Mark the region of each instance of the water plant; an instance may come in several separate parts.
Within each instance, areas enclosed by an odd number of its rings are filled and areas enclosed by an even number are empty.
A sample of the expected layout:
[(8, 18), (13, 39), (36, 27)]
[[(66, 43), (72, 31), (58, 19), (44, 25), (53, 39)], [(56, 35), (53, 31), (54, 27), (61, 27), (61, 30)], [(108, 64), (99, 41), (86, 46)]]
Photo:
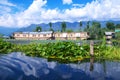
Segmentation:
[[(71, 62), (82, 60), (88, 58), (90, 58), (90, 48), (89, 44), (87, 44), (79, 45), (74, 42), (70, 41), (59, 41), (50, 43), (50, 42), (44, 44), (40, 43), (36, 43), (24, 44), (14, 44), (4, 41), (1, 39), (0, 40), (0, 53), (4, 53), (17, 52), (21, 52), (25, 53), (25, 55), (29, 56), (42, 57), (50, 59), (52, 59), (64, 61), (73, 61)], [(116, 59), (120, 60), (120, 47), (116, 46), (106, 46), (105, 38), (102, 43), (98, 44), (95, 44), (94, 47), (94, 57), (97, 58)]]

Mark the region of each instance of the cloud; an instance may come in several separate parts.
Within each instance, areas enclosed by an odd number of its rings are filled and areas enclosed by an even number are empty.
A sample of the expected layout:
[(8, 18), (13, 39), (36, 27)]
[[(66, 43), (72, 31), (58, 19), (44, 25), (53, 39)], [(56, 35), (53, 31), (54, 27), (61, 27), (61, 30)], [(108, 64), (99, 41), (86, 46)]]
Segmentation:
[(29, 8), (22, 12), (21, 12), (14, 14), (10, 14), (8, 13), (1, 16), (0, 17), (0, 26), (11, 27), (17, 27), (15, 26), (19, 27), (23, 27), (27, 26), (31, 24), (40, 23), (41, 17), (40, 19), (41, 12), (44, 12), (44, 10), (43, 6), (45, 6), (47, 2), (47, 0), (34, 0), (33, 2), (29, 7)]
[(9, 0), (0, 0), (0, 5), (11, 6), (16, 6), (16, 5), (9, 2), (7, 1)]
[(72, 2), (72, 0), (63, 0), (63, 4), (71, 4)]
[(72, 4), (73, 7), (77, 7), (80, 8), (84, 6), (84, 4)]
[(0, 26), (11, 27), (25, 27), (31, 24), (47, 23), (52, 22), (65, 21), (72, 22), (79, 21), (96, 20), (120, 20), (120, 0), (100, 0), (92, 1), (91, 3), (87, 3), (86, 5), (81, 6), (81, 4), (73, 4), (72, 7), (73, 8), (60, 10), (59, 8), (51, 9), (46, 9), (47, 1), (48, 0), (34, 0), (33, 2), (26, 10), (13, 14), (10, 13), (9, 7), (5, 9), (7, 10), (5, 14), (1, 13), (0, 14), (3, 14), (0, 17)]
[(16, 5), (9, 2), (7, 1), (9, 0), (0, 0), (0, 8), (1, 12), (0, 10), (0, 15), (7, 13), (10, 13), (12, 11), (12, 7), (16, 7)]

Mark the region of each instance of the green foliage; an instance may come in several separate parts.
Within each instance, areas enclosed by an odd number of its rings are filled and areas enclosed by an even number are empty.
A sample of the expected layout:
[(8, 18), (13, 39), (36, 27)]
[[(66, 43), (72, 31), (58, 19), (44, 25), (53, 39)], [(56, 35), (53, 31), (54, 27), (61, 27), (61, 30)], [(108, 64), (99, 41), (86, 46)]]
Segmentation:
[(50, 21), (49, 25), (51, 29), (52, 26), (52, 23)]
[(120, 24), (116, 24), (115, 30), (116, 29), (120, 29)]
[(7, 53), (12, 51), (12, 47), (14, 45), (8, 42), (2, 40), (4, 39), (0, 39), (0, 53)]
[(98, 22), (93, 21), (92, 24), (93, 27), (96, 28), (101, 28), (101, 24)]
[(86, 31), (89, 33), (91, 39), (102, 39), (104, 37), (105, 29), (103, 28), (101, 28), (101, 24), (98, 22), (92, 22), (92, 26), (90, 28), (89, 26), (89, 22), (87, 22), (87, 27), (83, 30)]
[(73, 30), (72, 29), (68, 29), (68, 30), (65, 31), (69, 33), (73, 32)]
[(90, 21), (87, 21), (87, 29), (89, 29), (89, 25)]
[(62, 29), (61, 32), (65, 32), (66, 30), (66, 22), (62, 22), (61, 25)]
[(49, 31), (53, 31), (54, 33), (54, 31), (52, 27), (52, 23), (50, 21), (49, 25), (50, 27)]
[(41, 26), (37, 26), (35, 30), (35, 31), (39, 32), (43, 31), (42, 30)]
[(107, 29), (113, 31), (115, 30), (115, 26), (114, 23), (110, 22), (107, 22), (106, 25)]
[(79, 26), (82, 27), (82, 22), (80, 20)]
[[(69, 41), (61, 41), (55, 42), (49, 43), (51, 42), (44, 44), (41, 43), (37, 44), (39, 43), (34, 43), (22, 45), (18, 44), (12, 44), (8, 42), (6, 42), (1, 39), (0, 40), (0, 53), (18, 52), (23, 52), (28, 56), (42, 57), (47, 58), (61, 60), (70, 61), (70, 62), (81, 60), (85, 58), (89, 58), (90, 56), (90, 46), (86, 44), (81, 45), (81, 46), (73, 42)], [(105, 38), (104, 38), (102, 43), (96, 44), (94, 44), (94, 53), (96, 58), (100, 58), (115, 59), (120, 59), (120, 47), (114, 46), (106, 46), (106, 42)]]
[(120, 40), (120, 32), (116, 32), (115, 35), (116, 39), (119, 40)]
[(80, 29), (81, 31), (82, 24), (81, 20), (79, 23)]

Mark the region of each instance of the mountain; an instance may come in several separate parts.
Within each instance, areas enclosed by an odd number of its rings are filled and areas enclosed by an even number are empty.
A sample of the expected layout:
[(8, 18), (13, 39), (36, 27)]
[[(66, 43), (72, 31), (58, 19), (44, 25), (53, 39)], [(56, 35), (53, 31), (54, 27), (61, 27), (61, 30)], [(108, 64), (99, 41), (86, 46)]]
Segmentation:
[[(41, 26), (42, 27), (42, 31), (48, 31), (50, 28), (49, 24), (33, 24), (29, 26), (24, 28), (19, 29), (18, 31), (34, 31), (36, 28), (36, 26)], [(65, 28), (69, 29), (73, 29), (71, 30), (78, 31), (76, 30), (80, 29), (79, 24), (79, 22), (69, 23), (71, 22), (66, 22), (66, 26), (68, 26)], [(52, 28), (56, 31), (60, 31), (61, 29), (61, 22), (55, 22), (57, 23), (52, 23)], [(84, 28), (86, 24), (84, 21), (83, 24), (82, 28)]]
[(8, 36), (12, 34), (14, 32), (18, 30), (18, 28), (10, 28), (4, 27), (0, 27), (0, 34), (2, 34)]
[[(32, 24), (29, 26), (28, 26), (21, 28), (12, 28), (0, 27), (0, 34), (9, 35), (10, 35), (14, 32), (26, 32), (35, 31), (36, 27), (37, 26), (41, 26), (42, 27), (42, 31), (48, 31), (50, 29), (49, 24), (45, 24), (44, 23), (40, 24)], [(79, 22), (75, 22), (71, 23), (70, 22), (66, 22), (67, 29), (70, 29), (74, 31), (79, 31), (80, 29)], [(52, 23), (52, 28), (56, 31), (61, 31), (61, 22), (55, 22), (57, 23)], [(107, 22), (109, 21), (97, 21), (100, 22), (101, 26), (101, 27), (105, 27)], [(82, 24), (83, 24), (81, 28), (84, 29), (86, 27), (87, 23), (87, 21), (83, 21)], [(108, 22), (113, 22), (115, 24), (120, 24), (120, 21), (110, 21)], [(92, 23), (92, 21), (90, 21), (90, 26)]]
[[(49, 24), (34, 24), (30, 25), (30, 26), (19, 29), (18, 31), (27, 31), (25, 32), (30, 31), (34, 31), (36, 28), (36, 26), (41, 26), (42, 27), (42, 31), (48, 31), (50, 29)], [(74, 31), (79, 31), (80, 29), (79, 22), (75, 22), (71, 23), (70, 22), (66, 22), (67, 29), (70, 29)], [(52, 28), (56, 31), (61, 31), (61, 22), (55, 22), (57, 23), (52, 23)], [(97, 21), (100, 22), (101, 26), (102, 27), (106, 27), (106, 23), (109, 21)], [(82, 23), (82, 27), (80, 28), (84, 29), (86, 27), (87, 23), (87, 21), (83, 21)], [(108, 22), (113, 22), (116, 26), (116, 24), (120, 24), (120, 21), (110, 21)], [(92, 22), (94, 21), (90, 21), (90, 25), (92, 25)]]

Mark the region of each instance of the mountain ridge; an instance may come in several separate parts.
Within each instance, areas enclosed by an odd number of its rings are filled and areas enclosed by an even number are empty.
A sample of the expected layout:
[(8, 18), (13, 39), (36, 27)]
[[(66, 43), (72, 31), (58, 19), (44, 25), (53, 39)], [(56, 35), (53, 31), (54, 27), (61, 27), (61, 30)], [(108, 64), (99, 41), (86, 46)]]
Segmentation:
[[(49, 24), (42, 23), (40, 24), (32, 24), (28, 26), (21, 28), (14, 28), (0, 27), (0, 34), (9, 35), (10, 35), (14, 32), (28, 32), (35, 31), (36, 27), (37, 26), (41, 26), (42, 27), (42, 31), (48, 31), (50, 28)], [(79, 22), (71, 22), (73, 23), (69, 22), (66, 22), (66, 26), (68, 26), (66, 28), (67, 30), (70, 29), (74, 31), (79, 31), (80, 29)], [(52, 23), (52, 27), (54, 30), (55, 31), (61, 31), (61, 23), (63, 22), (54, 22), (56, 23)], [(98, 21), (96, 22), (100, 22), (101, 26), (101, 27), (105, 27), (106, 26), (106, 22), (113, 22), (115, 24), (120, 24), (120, 21)], [(82, 25), (83, 24), (81, 28), (82, 29), (84, 29), (87, 25), (87, 21), (82, 21)], [(91, 25), (93, 21), (90, 21), (90, 25)]]

